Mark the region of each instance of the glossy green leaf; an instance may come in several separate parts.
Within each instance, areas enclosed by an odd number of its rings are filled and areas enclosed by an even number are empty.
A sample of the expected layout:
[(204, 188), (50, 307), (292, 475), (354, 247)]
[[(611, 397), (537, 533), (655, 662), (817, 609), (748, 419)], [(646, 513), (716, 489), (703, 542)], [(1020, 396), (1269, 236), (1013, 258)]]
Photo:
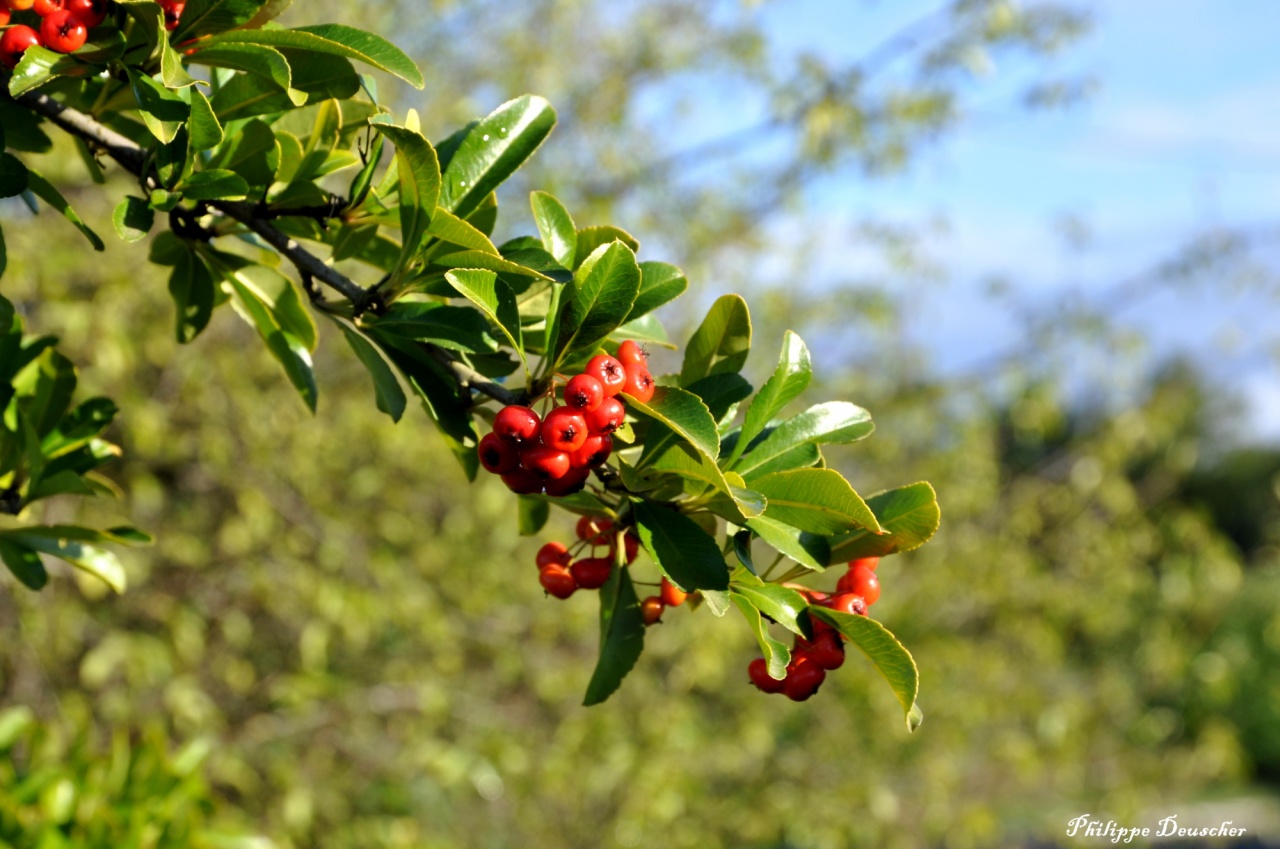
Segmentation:
[(0, 156), (0, 198), (15, 197), (28, 189), (28, 171), (24, 164), (16, 157), (4, 151)]
[(248, 183), (238, 174), (230, 170), (208, 169), (193, 173), (177, 187), (187, 200), (225, 200), (232, 201), (245, 199), (249, 189)]
[(274, 180), (275, 168), (271, 161), (279, 157), (277, 141), (271, 129), (263, 120), (253, 119), (243, 124), (240, 132), (230, 134), (213, 154), (207, 164), (209, 168), (232, 170), (241, 175), (252, 186), (265, 186)]
[(743, 597), (756, 609), (780, 625), (798, 635), (805, 636), (797, 618), (808, 606), (806, 599), (799, 592), (777, 584), (764, 582), (752, 574), (740, 571), (739, 577), (732, 582), (731, 589), (733, 594)]
[(175, 331), (177, 340), (180, 344), (188, 344), (206, 328), (212, 315), (216, 299), (216, 286), (210, 271), (203, 261), (189, 250), (183, 250), (173, 265), (168, 288), (176, 309)]
[(880, 623), (866, 617), (843, 613), (817, 607), (809, 607), (810, 615), (831, 624), (844, 635), (868, 658), (887, 681), (903, 707), (909, 732), (918, 728), (923, 718), (917, 703), (919, 684), (919, 674), (914, 660), (902, 644)]
[(192, 62), (209, 66), (233, 69), (257, 76), (270, 83), (273, 88), (286, 94), (295, 106), (300, 106), (308, 102), (306, 93), (292, 88), (292, 68), (283, 54), (274, 48), (265, 45), (249, 44), (227, 44), (205, 47), (198, 43), (196, 53), (190, 58)]
[(577, 245), (574, 260), (571, 268), (576, 271), (580, 267), (602, 246), (607, 245), (615, 241), (619, 241), (626, 245), (633, 253), (638, 253), (640, 249), (640, 243), (634, 236), (620, 228), (609, 225), (580, 228), (576, 237)]
[(747, 411), (735, 448), (728, 461), (730, 466), (736, 461), (745, 447), (760, 434), (774, 417), (789, 403), (799, 396), (808, 386), (812, 377), (811, 361), (808, 349), (798, 335), (788, 330), (785, 335), (778, 364), (773, 374), (756, 395)]
[(577, 244), (577, 231), (571, 216), (562, 204), (553, 196), (546, 192), (534, 191), (531, 195), (531, 204), (535, 221), (543, 244), (556, 261), (567, 268), (572, 268), (576, 254)]
[(637, 529), (642, 545), (671, 581), (683, 590), (727, 590), (729, 585), (729, 570), (717, 543), (698, 524), (687, 516), (664, 505), (648, 502), (639, 502), (634, 507)]
[(751, 344), (751, 322), (747, 304), (739, 295), (731, 294), (721, 297), (715, 302), (702, 323), (687, 343), (679, 384), (686, 386), (711, 374), (740, 371), (748, 356)]
[(550, 515), (550, 503), (545, 499), (526, 496), (518, 496), (518, 531), (521, 536), (532, 536), (538, 534), (546, 524)]
[(37, 552), (59, 558), (100, 579), (118, 593), (124, 592), (126, 585), (125, 572), (117, 557), (111, 552), (69, 537), (58, 528), (28, 527), (0, 533), (0, 539)]
[(832, 539), (829, 563), (849, 561), (856, 558), (885, 556), (915, 549), (921, 546), (933, 536), (940, 524), (940, 510), (933, 487), (929, 483), (921, 482), (879, 493), (868, 498), (867, 503), (877, 517), (886, 534), (876, 535), (864, 529), (859, 529)]
[(844, 444), (858, 441), (873, 432), (874, 428), (869, 412), (849, 402), (827, 402), (814, 406), (766, 431), (763, 437), (757, 441), (733, 467), (749, 480), (753, 477), (753, 470), (806, 443), (821, 444)]
[(191, 101), (191, 114), (189, 124), (190, 144), (193, 151), (211, 150), (221, 144), (224, 139), (224, 131), (215, 114), (208, 99), (198, 88), (193, 87), (189, 89)]
[(79, 447), (101, 433), (114, 419), (118, 412), (118, 408), (113, 401), (107, 398), (99, 397), (89, 399), (80, 403), (61, 417), (54, 428), (42, 438), (40, 449), (50, 460)]
[(287, 376), (311, 411), (315, 411), (318, 398), (318, 392), (308, 345), (284, 327), (282, 320), (298, 323), (293, 311), (277, 312), (275, 306), (264, 297), (256, 285), (250, 285), (250, 278), (240, 270), (229, 275), (226, 279), (231, 288), (233, 305), (238, 313), (257, 329), (269, 351), (283, 367)]
[(610, 338), (615, 341), (620, 341), (629, 339), (648, 347), (663, 347), (674, 350), (676, 346), (671, 343), (665, 329), (655, 315), (650, 314), (623, 325), (610, 334)]
[(59, 76), (66, 75), (80, 76), (90, 71), (90, 67), (77, 60), (39, 45), (33, 45), (24, 52), (18, 64), (13, 70), (8, 86), (10, 94), (16, 98), (25, 93), (35, 89)]
[(113, 215), (113, 223), (120, 238), (127, 242), (135, 242), (145, 237), (150, 231), (154, 223), (154, 213), (146, 200), (130, 196), (126, 196), (117, 206)]
[(822, 571), (831, 560), (831, 547), (826, 537), (820, 536), (803, 531), (766, 516), (758, 516), (746, 521), (747, 527), (758, 535), (760, 539), (785, 556), (815, 571)]
[(432, 260), (432, 265), (450, 268), (465, 268), (484, 269), (502, 274), (541, 279), (547, 279), (544, 274), (482, 250), (466, 250), (443, 255)]
[(35, 170), (28, 170), (28, 185), (31, 192), (57, 210), (84, 235), (96, 251), (103, 251), (105, 246), (100, 237), (84, 223), (61, 194)]
[(41, 128), (41, 119), (27, 108), (17, 103), (7, 96), (0, 94), (0, 126), (4, 127), (6, 148), (14, 151), (40, 153), (49, 151), (53, 146), (51, 138)]
[(376, 404), (378, 409), (390, 417), (395, 422), (400, 422), (407, 405), (407, 398), (393, 370), (374, 345), (355, 329), (339, 318), (333, 317), (334, 322), (340, 327), (347, 342), (361, 362), (369, 372), (374, 382)]
[(707, 407), (714, 420), (720, 422), (736, 404), (750, 396), (753, 387), (738, 373), (723, 373), (708, 376), (689, 385), (684, 389), (699, 396)]
[(374, 124), (375, 129), (390, 140), (396, 147), (396, 158), (400, 180), (400, 218), (403, 249), (400, 266), (407, 264), (417, 254), (440, 196), (441, 184), (440, 166), (434, 148), (421, 134), (403, 127), (385, 124)]
[[(499, 252), (490, 239), (482, 232), (445, 209), (437, 207), (432, 217), (428, 233), (443, 243), (455, 245), (468, 251), (477, 251), (497, 257)], [(496, 271), (502, 269), (490, 269)]]
[(880, 528), (874, 514), (863, 500), (837, 471), (830, 469), (801, 469), (771, 474), (751, 480), (750, 486), (768, 498), (767, 517), (810, 533), (829, 535), (860, 527), (879, 532)]
[(235, 269), (232, 273), (237, 282), (252, 289), (261, 300), (270, 307), (274, 320), (281, 328), (303, 344), (308, 351), (314, 351), (318, 343), (318, 335), (315, 323), (298, 286), (290, 279), (274, 268), (249, 263)]
[(488, 116), (469, 127), (461, 137), (449, 145), (450, 151), (443, 177), (440, 205), (464, 219), (479, 209), (493, 191), (523, 164), (540, 145), (555, 125), (556, 115), (550, 104), (541, 97), (525, 95), (504, 104)]
[(557, 347), (557, 361), (567, 353), (591, 349), (620, 325), (630, 311), (639, 288), (640, 274), (634, 255), (627, 246), (618, 241), (597, 249), (589, 265), (584, 265), (585, 274), (581, 272), (563, 295), (564, 306), (561, 314)]
[(443, 347), (468, 353), (490, 353), (497, 350), (497, 342), (490, 334), (489, 322), (473, 308), (426, 302), (410, 302), (402, 301), (395, 304), (383, 315), (367, 321), (379, 336), (393, 335), (408, 340), (429, 341)]
[(606, 584), (600, 590), (600, 621), (601, 637), (599, 658), (584, 698), (584, 707), (604, 702), (621, 684), (643, 652), (645, 628), (639, 602), (627, 568), (615, 568)]
[(631, 322), (667, 303), (684, 293), (688, 286), (688, 282), (683, 272), (675, 266), (665, 263), (649, 261), (640, 263), (642, 277), (640, 290), (631, 311), (626, 320)]
[(191, 110), (189, 105), (176, 93), (166, 88), (150, 76), (125, 66), (144, 123), (154, 137), (166, 144), (173, 141), (190, 116)]
[(768, 627), (759, 610), (755, 607), (750, 598), (735, 592), (730, 592), (729, 596), (732, 602), (740, 611), (756, 638), (767, 663), (770, 676), (777, 680), (782, 680), (786, 674), (786, 668), (792, 659), (790, 649), (782, 642), (772, 637), (769, 632)]
[(521, 322), (516, 298), (510, 287), (492, 271), (460, 269), (446, 273), (446, 278), (453, 288), (478, 307), (501, 331), (513, 349), (524, 359)]
[(679, 388), (659, 386), (648, 403), (643, 403), (629, 396), (622, 396), (627, 406), (643, 415), (661, 422), (714, 463), (719, 455), (719, 437), (715, 421), (703, 400), (690, 392)]
[(234, 30), (211, 36), (206, 43), (212, 46), (238, 43), (259, 44), (342, 57), (363, 62), (392, 74), (420, 89), (425, 85), (422, 75), (414, 62), (397, 47), (379, 36), (351, 27), (335, 24), (326, 24), (291, 29)]
[(48, 583), (48, 574), (38, 554), (34, 551), (13, 541), (0, 537), (0, 558), (17, 579), (28, 588), (39, 591)]
[(174, 34), (175, 40), (184, 41), (208, 34), (222, 32), (246, 24), (256, 16), (264, 5), (264, 0), (188, 0), (181, 16), (179, 25)]

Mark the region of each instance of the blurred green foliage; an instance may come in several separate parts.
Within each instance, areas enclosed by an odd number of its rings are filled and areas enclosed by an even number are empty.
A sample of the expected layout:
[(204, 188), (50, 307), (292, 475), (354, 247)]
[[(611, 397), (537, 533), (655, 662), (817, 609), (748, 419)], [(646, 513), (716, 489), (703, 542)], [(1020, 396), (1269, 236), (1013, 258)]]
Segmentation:
[[(854, 657), (805, 705), (765, 697), (746, 685), (745, 666), (757, 651), (746, 630), (718, 627), (707, 611), (671, 610), (626, 687), (601, 709), (577, 706), (595, 657), (596, 609), (590, 599), (544, 600), (531, 559), (539, 541), (516, 537), (514, 500), (495, 480), (469, 485), (421, 414), (392, 427), (373, 407), (367, 375), (327, 327), (317, 357), (322, 403), (312, 419), (247, 329), (225, 315), (190, 349), (174, 344), (164, 278), (136, 248), (113, 243), (103, 258), (54, 237), (43, 220), (6, 223), (10, 266), (4, 288), (34, 330), (61, 335), (86, 393), (111, 395), (124, 411), (108, 436), (125, 448), (125, 460), (105, 470), (130, 494), (125, 505), (49, 503), (39, 520), (130, 521), (157, 533), (156, 548), (127, 557), (130, 590), (121, 598), (51, 562), (55, 578), (43, 595), (0, 586), (0, 705), (30, 707), (43, 726), (0, 752), (0, 775), (46, 768), (53, 784), (29, 800), (0, 787), (0, 837), (24, 849), (30, 836), (90, 847), (97, 821), (72, 828), (59, 794), (121, 806), (171, 800), (172, 834), (136, 846), (204, 846), (185, 834), (255, 832), (283, 847), (621, 846), (986, 847), (1043, 839), (1086, 809), (1121, 818), (1177, 802), (1249, 791), (1250, 781), (1280, 778), (1280, 628), (1276, 506), (1275, 455), (1241, 462), (1221, 448), (1224, 407), (1185, 369), (1162, 372), (1124, 407), (1079, 405), (1054, 370), (1005, 367), (1000, 392), (931, 376), (901, 343), (902, 317), (894, 292), (871, 288), (832, 293), (844, 339), (860, 333), (884, 345), (845, 364), (845, 379), (809, 391), (866, 405), (881, 425), (875, 438), (831, 456), (864, 492), (927, 477), (941, 493), (943, 529), (925, 550), (883, 561), (880, 617), (915, 652), (927, 724), (908, 738), (890, 692)], [(687, 3), (627, 4), (615, 19), (597, 2), (532, 2), (506, 18), (479, 0), (407, 15), (402, 5), (310, 2), (290, 15), (351, 20), (413, 40), (429, 71), (426, 130), (449, 126), (525, 89), (547, 95), (567, 117), (530, 179), (675, 249), (704, 293), (750, 288), (767, 245), (731, 168), (723, 188), (684, 186), (678, 203), (650, 201), (679, 187), (660, 179), (629, 189), (642, 136), (629, 98), (649, 80), (727, 69), (784, 92), (746, 18), (733, 24)], [(757, 308), (760, 339), (815, 324), (831, 303), (791, 288)], [(111, 193), (87, 185), (68, 147), (47, 162), (90, 223), (108, 221)], [(783, 190), (790, 175), (824, 168), (822, 146), (800, 145), (765, 175)], [(964, 2), (945, 34), (984, 40), (969, 24), (1003, 4)], [(917, 57), (922, 81), (946, 88), (947, 51)], [(898, 125), (905, 141), (921, 142), (946, 122)], [(202, 774), (186, 770), (196, 741), (210, 741)], [(837, 134), (850, 158), (874, 153), (867, 141)], [(758, 352), (747, 370), (766, 374), (773, 358)], [(583, 188), (582, 173), (602, 175), (595, 195)], [(840, 363), (840, 353), (815, 345), (815, 357)], [(1013, 46), (1049, 46), (1042, 32)], [(541, 538), (571, 533), (564, 518)]]

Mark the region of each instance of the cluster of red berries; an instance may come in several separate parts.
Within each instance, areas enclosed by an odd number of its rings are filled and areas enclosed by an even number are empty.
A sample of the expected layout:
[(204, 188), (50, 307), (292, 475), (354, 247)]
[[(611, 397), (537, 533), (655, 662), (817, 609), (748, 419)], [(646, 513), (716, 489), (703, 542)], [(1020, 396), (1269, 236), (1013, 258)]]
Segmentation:
[[(107, 16), (109, 0), (0, 0), (0, 27), (8, 27), (0, 37), (0, 64), (9, 69), (15, 68), (28, 48), (39, 45), (60, 53), (71, 53), (83, 46), (88, 39), (88, 30), (101, 24)], [(155, 0), (163, 9), (167, 29), (173, 30), (177, 25), (187, 0)], [(39, 29), (21, 23), (9, 26), (12, 13), (30, 10), (40, 17)]]
[[(604, 585), (611, 575), (615, 560), (617, 535), (610, 520), (598, 517), (582, 516), (575, 527), (578, 541), (572, 550), (559, 541), (547, 542), (536, 554), (536, 563), (539, 569), (539, 581), (547, 593), (561, 599), (568, 599), (577, 589), (595, 590)], [(638, 554), (639, 544), (634, 534), (627, 532), (623, 538), (624, 551), (627, 564), (633, 562)], [(591, 556), (574, 559), (575, 553), (590, 549)], [(604, 556), (597, 556), (597, 550), (604, 547), (608, 553)]]
[[(804, 701), (814, 695), (825, 680), (827, 672), (843, 666), (845, 654), (842, 635), (831, 626), (816, 618), (811, 618), (814, 634), (812, 641), (797, 636), (784, 679), (778, 680), (769, 675), (767, 662), (762, 658), (755, 659), (748, 665), (748, 674), (753, 684), (764, 693), (782, 693), (794, 701)], [(880, 596), (879, 582), (875, 572), (880, 558), (872, 557), (850, 561), (846, 574), (841, 577), (833, 594), (798, 588), (811, 604), (850, 614), (867, 615), (868, 609)]]
[(545, 494), (560, 497), (582, 490), (592, 469), (605, 463), (612, 453), (614, 431), (624, 423), (625, 409), (616, 396), (622, 392), (644, 403), (651, 399), (656, 387), (648, 369), (644, 351), (630, 339), (620, 344), (616, 358), (603, 353), (591, 359), (582, 373), (569, 378), (563, 389), (563, 405), (555, 407), (542, 418), (529, 406), (510, 405), (497, 412), (492, 431), (480, 440), (478, 447), (480, 463), (487, 471), (499, 475), (510, 490), (519, 494)]

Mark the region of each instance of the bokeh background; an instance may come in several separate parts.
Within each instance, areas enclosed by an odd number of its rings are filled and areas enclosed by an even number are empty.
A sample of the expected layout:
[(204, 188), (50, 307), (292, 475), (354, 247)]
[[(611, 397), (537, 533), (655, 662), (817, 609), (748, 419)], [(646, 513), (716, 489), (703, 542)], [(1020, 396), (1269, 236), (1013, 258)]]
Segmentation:
[[(305, 0), (285, 22), (344, 21), (391, 35), (425, 67), (427, 90), (381, 89), (437, 138), (521, 92), (547, 95), (562, 118), (550, 142), (504, 194), (499, 237), (532, 231), (524, 191), (535, 186), (558, 194), (581, 224), (616, 222), (641, 238), (643, 257), (681, 264), (694, 285), (663, 317), (679, 339), (716, 295), (738, 290), (753, 304), (757, 340), (747, 376), (762, 380), (788, 327), (808, 340), (820, 380), (808, 398), (849, 398), (873, 411), (876, 435), (830, 457), (864, 493), (927, 478), (941, 493), (943, 528), (924, 550), (884, 561), (878, 617), (914, 651), (926, 724), (908, 736), (892, 696), (869, 665), (853, 658), (808, 704), (761, 696), (745, 683), (755, 641), (736, 621), (672, 610), (622, 690), (601, 708), (579, 707), (597, 646), (593, 599), (544, 600), (530, 561), (541, 540), (570, 532), (560, 518), (537, 540), (516, 536), (514, 500), (492, 479), (469, 486), (422, 414), (394, 426), (374, 409), (367, 374), (330, 333), (319, 352), (320, 414), (310, 417), (248, 328), (227, 312), (190, 348), (174, 345), (164, 277), (135, 245), (89, 254), (62, 221), (1, 205), (11, 265), (2, 285), (35, 331), (56, 334), (80, 368), (83, 392), (111, 394), (125, 410), (115, 433), (127, 453), (111, 471), (129, 496), (121, 504), (55, 505), (40, 519), (128, 517), (159, 536), (157, 547), (128, 557), (130, 592), (118, 598), (64, 570), (38, 595), (0, 577), (0, 846), (253, 849), (471, 847), (1066, 847), (1066, 821), (1082, 814), (1147, 827), (1175, 812), (1184, 826), (1231, 820), (1250, 831), (1242, 846), (1280, 846), (1280, 394), (1276, 264), (1280, 67), (1277, 11), (1267, 3), (1130, 0), (1091, 3), (609, 0)], [(68, 146), (41, 164), (95, 228), (109, 233), (112, 188), (92, 186)]]

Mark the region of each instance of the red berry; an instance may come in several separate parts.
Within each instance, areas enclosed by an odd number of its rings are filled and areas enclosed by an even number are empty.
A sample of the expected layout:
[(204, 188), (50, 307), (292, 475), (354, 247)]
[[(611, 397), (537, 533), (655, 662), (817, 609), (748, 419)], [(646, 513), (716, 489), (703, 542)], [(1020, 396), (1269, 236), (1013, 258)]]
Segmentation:
[(34, 0), (3, 0), (8, 9), (15, 11), (24, 11), (32, 8), (34, 4)]
[(639, 541), (635, 535), (628, 531), (624, 536), (624, 545), (626, 561), (628, 564), (634, 562), (638, 555), (639, 547)]
[(11, 13), (9, 9), (4, 7), (0, 7), (0, 27), (9, 25)]
[(611, 436), (602, 434), (593, 434), (588, 436), (581, 447), (571, 455), (571, 465), (576, 468), (593, 468), (601, 465), (607, 461), (611, 454), (613, 445)]
[(845, 658), (844, 643), (834, 631), (827, 631), (816, 639), (807, 653), (807, 657), (825, 670), (834, 670), (843, 665)]
[(585, 413), (597, 408), (605, 397), (605, 389), (599, 380), (589, 374), (579, 374), (570, 379), (563, 390), (564, 401), (567, 406)]
[(166, 29), (171, 31), (176, 29), (185, 6), (185, 0), (156, 0), (163, 9), (164, 14)]
[(571, 557), (566, 546), (558, 541), (550, 541), (542, 546), (536, 554), (535, 562), (539, 569), (554, 564), (568, 566), (571, 561)]
[(585, 467), (576, 469), (571, 467), (565, 475), (558, 479), (546, 482), (545, 490), (547, 495), (555, 497), (564, 497), (575, 493), (583, 489), (590, 474), (590, 469)]
[(83, 22), (71, 12), (64, 10), (58, 10), (45, 17), (41, 25), (41, 36), (44, 43), (48, 48), (60, 53), (71, 53), (83, 46), (87, 40), (87, 29)]
[(612, 571), (612, 564), (609, 558), (584, 558), (575, 563), (569, 568), (578, 586), (584, 589), (598, 589), (606, 583)]
[(492, 473), (502, 475), (510, 473), (519, 468), (520, 462), (519, 454), (516, 448), (493, 433), (489, 433), (480, 440), (478, 447), (479, 460), (483, 468)]
[(575, 530), (577, 537), (593, 546), (608, 545), (611, 539), (610, 532), (613, 526), (611, 521), (603, 517), (583, 516), (578, 519)]
[(623, 391), (630, 396), (643, 403), (647, 403), (654, 394), (656, 385), (648, 369), (642, 365), (629, 365), (625, 367), (626, 375), (626, 383)]
[(573, 452), (581, 448), (589, 433), (583, 413), (568, 407), (561, 406), (554, 409), (546, 416), (541, 429), (542, 441), (547, 446), (563, 452)]
[(787, 697), (795, 701), (804, 701), (814, 695), (825, 680), (826, 672), (821, 666), (807, 658), (801, 657), (788, 666), (788, 672), (783, 689)]
[(554, 481), (564, 477), (569, 471), (570, 465), (569, 456), (566, 452), (544, 445), (537, 445), (520, 451), (521, 466), (533, 476), (543, 482)]
[(560, 599), (566, 599), (573, 594), (577, 588), (577, 584), (573, 576), (568, 569), (561, 565), (554, 564), (541, 568), (539, 576), (539, 581), (542, 587), (550, 594)]
[(868, 607), (874, 604), (880, 596), (880, 587), (878, 578), (874, 572), (867, 567), (859, 565), (851, 568), (845, 577), (849, 579), (845, 591), (855, 593), (863, 597)]
[(647, 364), (647, 355), (643, 349), (635, 342), (631, 340), (626, 340), (619, 345), (617, 356), (617, 360), (622, 363), (624, 367), (630, 365), (639, 365), (643, 366)]
[(41, 17), (46, 17), (55, 12), (64, 10), (67, 4), (64, 0), (35, 0), (31, 7), (34, 12)]
[(510, 405), (499, 411), (495, 418), (493, 432), (503, 439), (517, 446), (522, 446), (536, 443), (540, 437), (542, 423), (536, 412), (529, 407), (514, 405)]
[(766, 693), (776, 693), (781, 692), (785, 685), (783, 680), (774, 679), (769, 675), (767, 662), (762, 658), (756, 658), (748, 665), (748, 674), (753, 684), (760, 690)]
[(0, 38), (0, 63), (10, 69), (16, 68), (27, 48), (41, 44), (40, 36), (35, 30), (28, 26), (19, 24), (13, 26), (6, 30)]
[(625, 373), (623, 363), (617, 359), (606, 354), (594, 356), (587, 364), (583, 372), (601, 382), (605, 397), (612, 397), (619, 393), (625, 384)]
[(623, 424), (625, 417), (625, 407), (616, 399), (611, 397), (606, 399), (593, 410), (583, 415), (589, 430), (593, 433), (610, 434), (617, 430)]
[(544, 482), (524, 469), (520, 468), (510, 473), (501, 475), (501, 480), (513, 493), (524, 495), (542, 493)]
[(644, 624), (647, 626), (660, 622), (664, 607), (662, 600), (657, 596), (651, 596), (644, 599), (641, 604), (641, 610)]
[(875, 571), (881, 558), (879, 557), (867, 557), (856, 559), (849, 561), (848, 565), (851, 569), (858, 566), (864, 566), (870, 570)]
[(862, 596), (855, 593), (846, 592), (838, 594), (832, 599), (832, 609), (841, 612), (858, 615), (867, 615), (867, 605), (865, 600)]
[(673, 584), (664, 576), (661, 581), (660, 598), (666, 606), (674, 607), (682, 605), (689, 594)]
[(66, 9), (74, 14), (89, 28), (97, 27), (105, 20), (107, 13), (107, 0), (66, 0), (63, 4)]

